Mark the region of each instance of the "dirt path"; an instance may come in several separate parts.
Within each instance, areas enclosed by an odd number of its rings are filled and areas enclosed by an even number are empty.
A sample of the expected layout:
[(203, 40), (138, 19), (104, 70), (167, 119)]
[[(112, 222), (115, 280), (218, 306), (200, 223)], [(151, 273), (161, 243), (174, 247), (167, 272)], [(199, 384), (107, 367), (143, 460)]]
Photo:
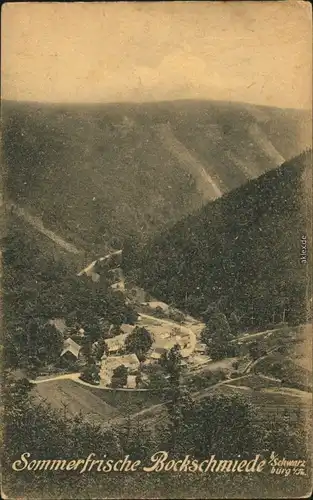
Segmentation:
[[(246, 374), (250, 373), (253, 368), (261, 361), (264, 359), (265, 359), (272, 353), (276, 351), (279, 347), (280, 346), (277, 346), (268, 351), (267, 353), (253, 361), (246, 367), (244, 373)], [(266, 377), (265, 375), (264, 377)], [(276, 378), (275, 380), (277, 380)]]
[(94, 389), (110, 391), (115, 390), (113, 391), (126, 392), (147, 392), (150, 390), (143, 388), (139, 389), (125, 388), (115, 388), (113, 389), (109, 387), (98, 385), (91, 384), (85, 381), (80, 378), (81, 373), (77, 372), (76, 373), (66, 374), (62, 374), (49, 377), (34, 379), (36, 380), (29, 379), (29, 383), (30, 382), (37, 385), (45, 383), (63, 380), (71, 380), (77, 383), (90, 388)]
[(67, 379), (73, 380), (79, 383), (79, 379), (80, 373), (72, 373), (68, 374), (62, 374), (44, 378), (30, 379), (28, 381), (34, 384), (39, 384), (49, 382), (57, 381)]
[[(255, 365), (267, 356), (262, 356), (250, 364), (246, 369), (245, 373), (235, 378), (223, 380), (209, 387), (203, 391), (198, 391), (191, 394), (194, 400), (200, 400), (207, 397), (209, 393), (215, 390), (219, 387), (224, 385), (237, 387), (233, 382), (245, 379)], [(124, 423), (128, 420), (136, 419), (141, 416), (146, 414), (158, 412), (161, 409), (166, 405), (166, 402), (149, 407), (145, 409), (126, 418), (124, 417), (118, 417), (109, 423), (120, 424)], [(246, 386), (238, 386), (245, 390), (252, 391), (253, 389)], [(279, 381), (271, 377), (263, 376), (264, 379), (275, 381)], [(271, 392), (280, 392), (284, 393), (284, 389), (277, 389)], [(275, 348), (269, 352), (273, 352), (276, 348)], [(299, 396), (301, 391), (297, 391)]]

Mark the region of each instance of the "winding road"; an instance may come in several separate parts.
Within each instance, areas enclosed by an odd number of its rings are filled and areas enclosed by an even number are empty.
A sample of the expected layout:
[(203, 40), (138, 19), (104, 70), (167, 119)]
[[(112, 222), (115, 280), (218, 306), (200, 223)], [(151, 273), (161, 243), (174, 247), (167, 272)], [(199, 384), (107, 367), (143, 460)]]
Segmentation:
[(197, 338), (195, 334), (189, 326), (181, 325), (173, 321), (161, 318), (157, 318), (143, 313), (140, 313), (141, 318), (145, 318), (157, 325), (157, 324), (164, 325), (168, 325), (172, 328), (181, 328), (181, 330), (186, 332), (189, 336), (189, 346), (181, 350), (181, 354), (183, 358), (190, 356), (194, 351), (197, 342)]

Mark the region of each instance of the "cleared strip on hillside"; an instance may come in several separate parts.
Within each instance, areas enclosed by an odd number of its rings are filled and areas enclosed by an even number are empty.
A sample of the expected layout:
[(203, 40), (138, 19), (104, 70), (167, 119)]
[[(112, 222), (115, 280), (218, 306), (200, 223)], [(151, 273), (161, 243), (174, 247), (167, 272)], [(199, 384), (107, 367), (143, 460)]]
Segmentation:
[[(240, 158), (240, 153), (235, 152), (233, 145), (222, 132), (221, 127), (215, 125), (210, 127), (211, 136), (213, 130), (213, 140), (220, 144), (223, 143), (224, 145), (223, 156), (226, 158), (229, 168), (233, 165), (239, 169), (244, 175), (247, 180), (250, 180), (256, 178), (260, 175), (259, 170), (255, 167), (253, 159), (247, 161), (247, 156), (244, 161), (244, 159)], [(245, 154), (250, 151), (245, 150)]]
[(7, 205), (8, 209), (13, 211), (14, 214), (22, 219), (33, 227), (39, 232), (48, 238), (68, 252), (73, 254), (78, 255), (82, 254), (82, 252), (78, 250), (75, 246), (69, 243), (52, 231), (45, 228), (40, 218), (31, 215), (23, 208), (19, 207), (10, 201)]
[(255, 179), (259, 177), (260, 173), (257, 168), (253, 165), (253, 161), (249, 162), (249, 166), (243, 161), (238, 157), (235, 156), (237, 155), (233, 152), (225, 151), (224, 153), (229, 160), (231, 165), (231, 163), (232, 163), (244, 173), (247, 179), (248, 180)]
[[(262, 130), (257, 124), (250, 125), (248, 130), (250, 135), (255, 143), (259, 146), (260, 150), (266, 155), (271, 162), (270, 168), (273, 166), (277, 167), (278, 166), (285, 162), (284, 157), (280, 154), (266, 135)], [(264, 172), (260, 172), (260, 176), (261, 174)]]
[(191, 174), (195, 180), (198, 191), (201, 193), (205, 201), (213, 200), (223, 195), (223, 193), (220, 187), (220, 182), (212, 178), (207, 172), (201, 162), (194, 157), (190, 152), (175, 136), (170, 126), (166, 124), (157, 125), (156, 127), (157, 132), (164, 145), (180, 162), (180, 163), (187, 173)]

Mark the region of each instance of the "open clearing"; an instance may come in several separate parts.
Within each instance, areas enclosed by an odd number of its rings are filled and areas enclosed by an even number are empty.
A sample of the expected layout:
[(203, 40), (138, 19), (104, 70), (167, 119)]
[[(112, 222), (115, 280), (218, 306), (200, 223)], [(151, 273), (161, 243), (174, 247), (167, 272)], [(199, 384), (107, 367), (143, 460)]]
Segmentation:
[(160, 402), (156, 396), (152, 396), (149, 392), (141, 391), (121, 391), (101, 390), (97, 389), (89, 388), (89, 391), (107, 404), (115, 408), (120, 413), (124, 416), (134, 413), (138, 412), (147, 408)]
[(269, 418), (278, 418), (282, 415), (284, 415), (292, 420), (299, 417), (299, 413), (303, 415), (306, 420), (312, 413), (312, 394), (300, 391), (285, 390), (285, 388), (279, 389), (272, 388), (270, 389), (265, 388), (257, 390), (249, 389), (248, 391), (246, 386), (242, 387), (233, 387), (231, 380), (228, 384), (223, 384), (216, 388), (216, 391), (226, 394), (237, 393), (241, 393), (247, 400), (260, 409), (260, 416), (268, 415)]
[(33, 388), (33, 394), (37, 402), (45, 402), (50, 405), (55, 409), (65, 411), (70, 416), (81, 413), (82, 417), (91, 422), (102, 424), (112, 419), (120, 416), (125, 417), (131, 414), (135, 414), (151, 406), (159, 403), (159, 399), (147, 392), (102, 390), (97, 387), (86, 387), (76, 381), (63, 378), (38, 384)]
[(41, 402), (45, 401), (55, 409), (60, 410), (64, 410), (67, 414), (72, 415), (81, 413), (84, 418), (91, 422), (100, 424), (119, 414), (119, 410), (103, 400), (87, 388), (71, 380), (64, 379), (57, 381), (47, 382), (43, 384), (37, 384), (33, 391), (36, 400)]
[(271, 377), (265, 377), (258, 375), (251, 374), (244, 377), (239, 380), (230, 381), (229, 383), (234, 386), (244, 386), (250, 388), (254, 390), (258, 390), (264, 388), (281, 388), (281, 384), (279, 380), (275, 380), (270, 378)]

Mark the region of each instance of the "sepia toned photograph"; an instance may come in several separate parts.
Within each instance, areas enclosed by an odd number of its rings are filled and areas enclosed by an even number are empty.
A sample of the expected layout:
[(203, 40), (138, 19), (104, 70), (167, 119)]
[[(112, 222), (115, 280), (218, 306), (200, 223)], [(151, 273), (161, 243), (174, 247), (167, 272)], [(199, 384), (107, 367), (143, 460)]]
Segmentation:
[(86, 499), (252, 499), (309, 498), (312, 491), (312, 48), (312, 14), (309, 2), (279, 1), (262, 2), (154, 2), (6, 3), (2, 8), (1, 33), (1, 430), (2, 498), (7, 499), (51, 500)]

